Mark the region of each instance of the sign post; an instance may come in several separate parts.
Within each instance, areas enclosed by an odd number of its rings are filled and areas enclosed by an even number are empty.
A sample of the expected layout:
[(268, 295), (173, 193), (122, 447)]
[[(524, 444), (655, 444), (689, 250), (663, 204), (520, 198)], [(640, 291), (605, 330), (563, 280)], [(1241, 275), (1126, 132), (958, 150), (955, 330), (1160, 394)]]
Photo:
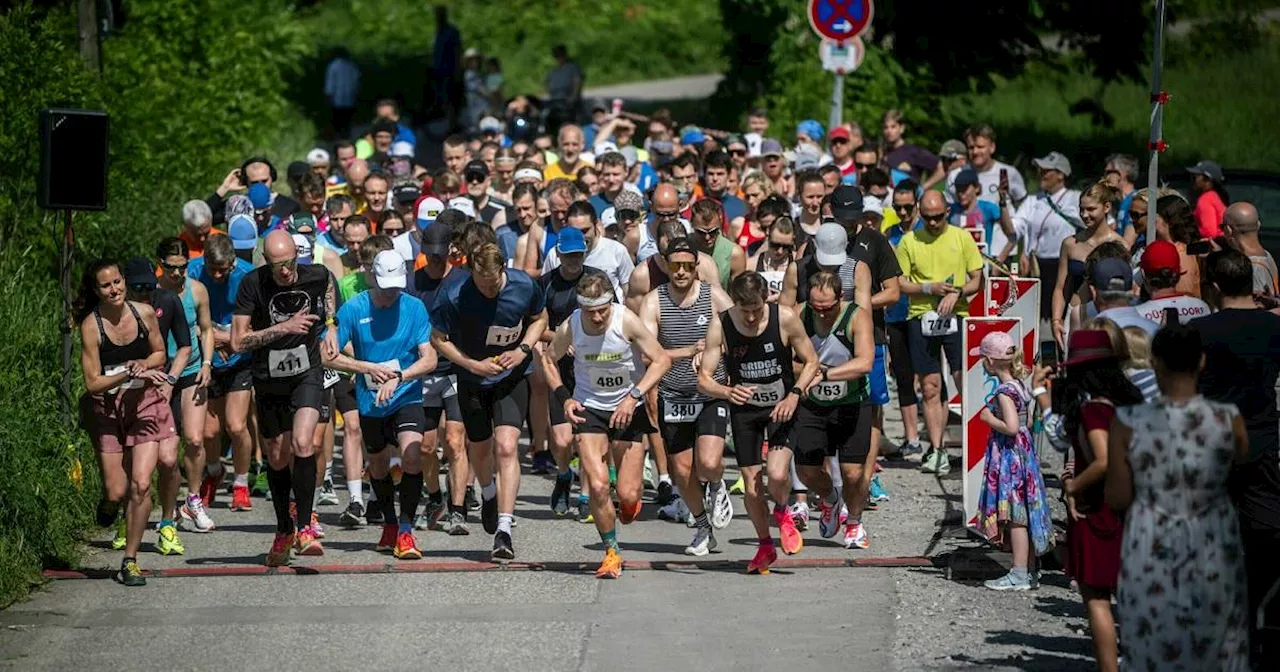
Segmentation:
[(843, 95), (844, 75), (855, 70), (861, 65), (864, 55), (864, 47), (860, 38), (855, 37), (844, 43), (838, 43), (824, 38), (819, 45), (820, 56), (824, 69), (833, 73), (834, 78), (831, 104), (828, 122), (828, 130), (843, 123)]
[(807, 15), (812, 28), (821, 39), (820, 54), (824, 69), (834, 73), (831, 107), (828, 122), (828, 130), (843, 123), (844, 75), (855, 70), (862, 62), (864, 50), (859, 36), (869, 28), (873, 13), (873, 0), (809, 0)]

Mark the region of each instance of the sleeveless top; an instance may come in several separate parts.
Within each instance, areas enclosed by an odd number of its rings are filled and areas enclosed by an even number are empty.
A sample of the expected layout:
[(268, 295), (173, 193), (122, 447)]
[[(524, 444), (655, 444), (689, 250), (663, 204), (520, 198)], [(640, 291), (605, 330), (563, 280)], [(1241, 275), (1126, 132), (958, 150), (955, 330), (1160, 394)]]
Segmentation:
[(781, 294), (784, 286), (786, 273), (793, 261), (789, 260), (784, 268), (780, 270), (766, 270), (766, 255), (762, 253), (757, 259), (757, 266), (756, 270), (766, 282), (768, 286), (770, 294)]
[(791, 346), (782, 342), (778, 304), (768, 304), (768, 321), (762, 333), (757, 336), (748, 336), (739, 332), (728, 311), (720, 315), (724, 336), (728, 377), (731, 385), (751, 385), (756, 387), (748, 404), (759, 407), (772, 407), (779, 403), (789, 392), (794, 385), (793, 356)]
[[(700, 281), (696, 301), (686, 309), (676, 305), (671, 296), (669, 283), (657, 287), (660, 312), (658, 340), (664, 349), (671, 350), (688, 347), (705, 338), (710, 321), (714, 318), (710, 286)], [(669, 371), (664, 375), (659, 384), (660, 396), (670, 401), (696, 403), (710, 401), (709, 397), (697, 391), (698, 373), (692, 366), (692, 359), (679, 359), (674, 361)], [(715, 372), (715, 379), (722, 382), (726, 380), (723, 357)]]
[(625, 337), (622, 330), (625, 307), (615, 302), (612, 307), (611, 321), (603, 333), (598, 335), (587, 334), (583, 327), (580, 310), (575, 310), (569, 318), (573, 347), (574, 398), (585, 407), (603, 411), (613, 411), (630, 393), (634, 385), (640, 378), (640, 369), (637, 365), (631, 344)]
[(670, 279), (668, 273), (659, 266), (655, 255), (646, 259), (646, 264), (648, 265), (651, 289), (668, 283)]
[(762, 246), (765, 240), (765, 235), (756, 236), (752, 234), (751, 223), (748, 219), (744, 221), (742, 229), (736, 240), (737, 245), (743, 249), (748, 255), (753, 254)]
[[(816, 317), (806, 304), (801, 315), (803, 324), (817, 352), (819, 362), (823, 367), (832, 368), (849, 361), (855, 354), (854, 344), (848, 337), (848, 327), (859, 308), (856, 304), (849, 303), (845, 305), (829, 333), (825, 336), (818, 335)], [(866, 376), (853, 381), (818, 381), (811, 389), (804, 402), (816, 406), (836, 406), (860, 404), (870, 396)]]
[[(143, 360), (152, 355), (149, 340), (149, 333), (138, 312), (131, 301), (125, 301), (137, 324), (137, 334), (130, 343), (119, 345), (111, 341), (105, 329), (99, 306), (94, 309), (94, 315), (100, 333), (99, 356), (102, 375), (115, 375), (122, 372), (128, 361)], [(135, 379), (128, 379), (116, 387), (104, 393), (113, 394), (121, 390), (143, 387), (143, 381)]]
[(731, 272), (731, 262), (733, 250), (735, 245), (723, 236), (718, 236), (712, 250), (711, 255), (719, 273), (722, 288), (728, 288)]
[[(181, 377), (198, 374), (203, 362), (199, 330), (196, 300), (190, 282), (185, 282), (182, 294), (180, 296), (190, 333), (191, 351), (186, 367), (182, 370)], [(168, 341), (168, 347), (172, 355), (176, 353), (176, 343), (170, 334)]]

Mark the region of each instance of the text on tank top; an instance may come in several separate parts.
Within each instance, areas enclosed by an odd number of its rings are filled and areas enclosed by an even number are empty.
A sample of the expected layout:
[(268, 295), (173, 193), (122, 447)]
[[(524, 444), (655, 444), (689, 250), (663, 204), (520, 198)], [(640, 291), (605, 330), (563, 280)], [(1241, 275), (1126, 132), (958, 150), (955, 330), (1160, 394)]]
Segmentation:
[[(690, 346), (705, 338), (710, 321), (714, 317), (710, 286), (699, 281), (698, 294), (692, 305), (686, 308), (679, 307), (671, 298), (669, 283), (658, 287), (658, 298), (660, 313), (658, 340), (665, 350), (674, 350)], [(674, 361), (670, 369), (660, 381), (659, 388), (664, 398), (687, 402), (705, 402), (710, 398), (697, 391), (698, 372), (692, 367), (692, 359), (679, 359)], [(723, 357), (714, 374), (716, 381), (726, 381)]]
[(783, 343), (780, 326), (778, 304), (768, 304), (768, 322), (759, 336), (748, 336), (739, 332), (728, 310), (720, 315), (725, 342), (727, 374), (731, 385), (755, 386), (752, 396), (747, 403), (753, 406), (771, 407), (779, 403), (794, 385), (793, 355), (790, 345)]
[(610, 322), (603, 334), (596, 335), (588, 334), (583, 327), (581, 311), (575, 310), (569, 318), (574, 352), (573, 356), (574, 398), (585, 407), (603, 411), (613, 411), (628, 395), (640, 376), (631, 344), (625, 337), (622, 330), (625, 308), (614, 302)]
[[(855, 356), (855, 346), (848, 336), (849, 326), (859, 307), (855, 304), (847, 303), (829, 332), (824, 336), (817, 334), (817, 317), (806, 305), (802, 312), (802, 321), (818, 356), (819, 364), (825, 368), (833, 368), (849, 361)], [(847, 405), (860, 403), (868, 397), (869, 393), (867, 380), (865, 376), (856, 380), (848, 381), (819, 381), (811, 387), (805, 402), (821, 406)]]

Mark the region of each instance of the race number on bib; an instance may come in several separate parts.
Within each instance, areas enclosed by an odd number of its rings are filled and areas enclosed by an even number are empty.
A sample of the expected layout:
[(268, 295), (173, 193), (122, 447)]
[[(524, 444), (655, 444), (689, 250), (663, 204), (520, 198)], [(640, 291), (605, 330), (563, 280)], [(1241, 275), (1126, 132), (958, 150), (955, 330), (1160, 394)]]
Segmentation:
[[(370, 374), (364, 374), (364, 378), (366, 386), (369, 390), (379, 390), (380, 384), (375, 382), (373, 378)], [(402, 371), (399, 360), (389, 360), (389, 361), (378, 363), (378, 365), (390, 368), (395, 371)]]
[(811, 398), (818, 401), (836, 401), (846, 396), (848, 388), (847, 381), (820, 381), (813, 386), (810, 391)]
[(340, 374), (336, 371), (329, 369), (323, 369), (323, 388), (328, 389), (339, 382), (340, 378)]
[(749, 404), (755, 406), (770, 407), (779, 403), (785, 395), (783, 388), (783, 381), (779, 379), (767, 384), (760, 384), (756, 385), (752, 396), (748, 401)]
[(933, 337), (944, 336), (956, 333), (958, 330), (958, 318), (953, 315), (949, 316), (941, 316), (935, 311), (929, 311), (921, 316), (921, 328), (923, 336)]
[(268, 350), (268, 358), (269, 378), (288, 378), (304, 373), (311, 367), (306, 345), (300, 345), (286, 350)]
[(610, 367), (588, 367), (589, 375), (593, 385), (599, 391), (609, 391), (616, 390), (630, 385), (631, 378), (628, 370), (624, 368)]
[(703, 407), (702, 403), (665, 403), (664, 421), (670, 423), (683, 423), (695, 421), (701, 412)]
[[(122, 390), (137, 389), (144, 386), (144, 381), (136, 378), (130, 378), (107, 391), (107, 394), (114, 394)], [(127, 365), (118, 365), (108, 368), (104, 373), (105, 376), (112, 376), (124, 373), (127, 369)]]
[(486, 341), (486, 345), (503, 347), (513, 345), (519, 340), (522, 330), (521, 326), (507, 327), (493, 325), (488, 328)]

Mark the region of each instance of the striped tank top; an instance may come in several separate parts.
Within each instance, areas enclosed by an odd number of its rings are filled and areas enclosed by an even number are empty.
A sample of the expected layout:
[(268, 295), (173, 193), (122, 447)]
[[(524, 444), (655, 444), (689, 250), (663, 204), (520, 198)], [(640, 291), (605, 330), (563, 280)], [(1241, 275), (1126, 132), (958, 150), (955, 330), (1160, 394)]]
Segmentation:
[[(690, 346), (705, 338), (711, 320), (715, 318), (711, 298), (710, 285), (700, 281), (696, 299), (690, 307), (680, 307), (672, 300), (669, 284), (660, 285), (657, 290), (660, 313), (658, 340), (663, 349), (672, 350)], [(698, 373), (692, 368), (692, 358), (675, 359), (670, 369), (659, 382), (660, 396), (670, 401), (685, 403), (699, 403), (710, 401), (709, 397), (697, 391)], [(714, 374), (716, 380), (722, 383), (727, 381), (723, 356)]]

